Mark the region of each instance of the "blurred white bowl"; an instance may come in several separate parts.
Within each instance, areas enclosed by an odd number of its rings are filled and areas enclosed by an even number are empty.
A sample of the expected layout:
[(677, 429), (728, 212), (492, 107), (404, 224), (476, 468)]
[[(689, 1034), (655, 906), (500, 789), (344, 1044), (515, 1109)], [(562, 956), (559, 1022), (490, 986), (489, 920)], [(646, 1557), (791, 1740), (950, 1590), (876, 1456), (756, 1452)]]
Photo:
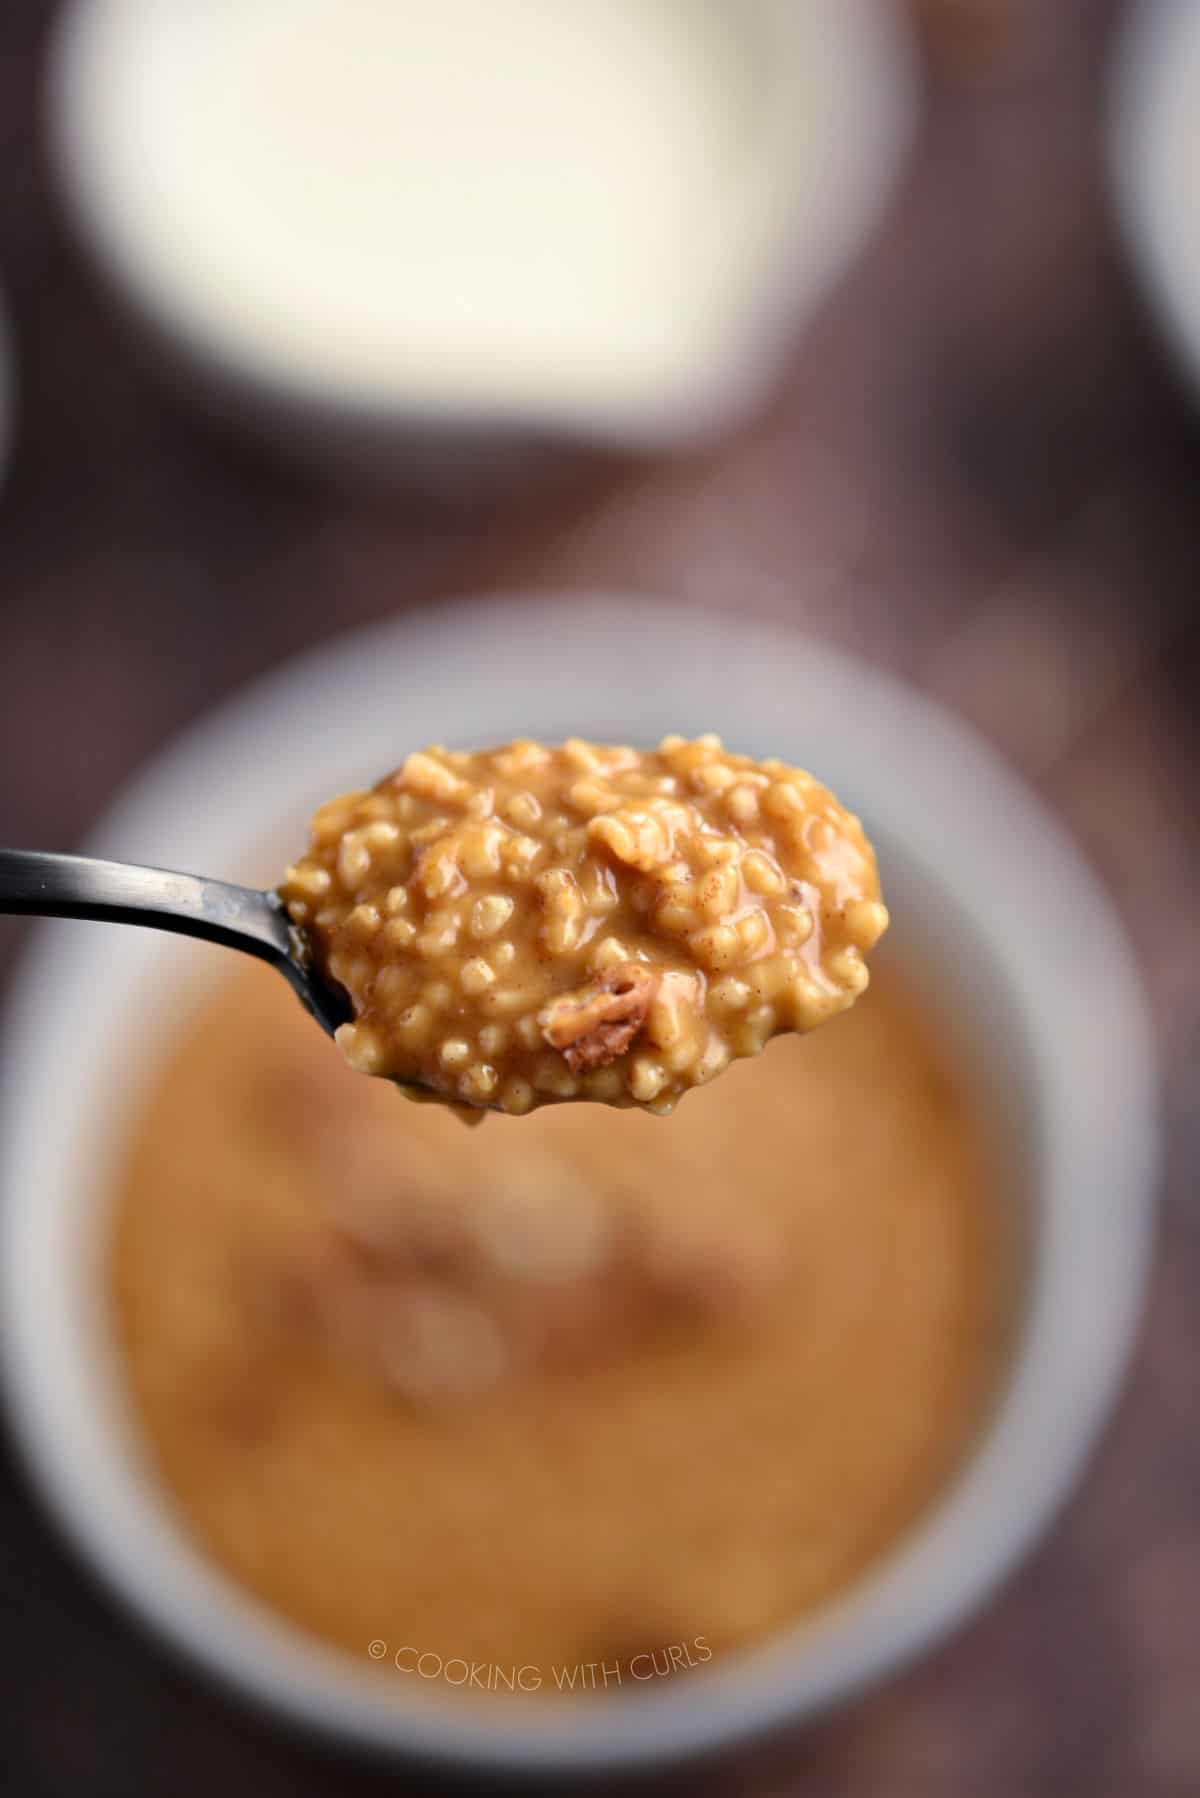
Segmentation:
[(1195, 200), (1200, 182), (1200, 7), (1191, 0), (1137, 0), (1129, 9), (1116, 60), (1113, 99), (1112, 165), (1117, 205), (1127, 241), (1169, 343), (1194, 383), (1200, 384), (1200, 217)]
[(99, 1261), (111, 1171), (142, 1083), (177, 1021), (176, 999), (215, 971), (214, 949), (144, 932), (64, 922), (41, 927), (8, 1008), (0, 1098), (0, 1293), (6, 1334), (2, 1370), (15, 1427), (45, 1498), (74, 1542), (120, 1596), (205, 1669), (301, 1725), (459, 1768), (568, 1772), (661, 1764), (811, 1716), (925, 1649), (979, 1604), (1046, 1527), (1077, 1475), (1116, 1394), (1139, 1310), (1150, 1232), (1156, 1145), (1154, 1084), (1146, 1015), (1124, 937), (1090, 873), (1028, 791), (964, 728), (894, 681), (825, 648), (733, 618), (635, 602), (566, 597), (551, 605), (493, 601), (371, 630), (316, 652), (247, 692), (164, 753), (111, 813), (91, 847), (100, 852), (236, 877), (268, 879), (298, 839), (315, 800), (370, 778), (422, 741), (501, 741), (520, 731), (651, 742), (665, 730), (719, 729), (737, 747), (813, 765), (864, 818), (877, 843), (893, 917), (894, 952), (917, 967), (997, 1131), (1024, 1246), (1023, 1298), (1001, 1392), (960, 1475), (898, 1548), (837, 1604), (691, 1686), (482, 1715), (457, 1703), (419, 1702), (281, 1621), (205, 1561), (181, 1529), (143, 1454), (110, 1341)]
[[(101, 265), (160, 341), (173, 347), (221, 405), (309, 453), (411, 461), (474, 447), (483, 461), (545, 439), (649, 449), (700, 438), (726, 425), (755, 402), (795, 331), (818, 306), (879, 214), (910, 132), (916, 84), (898, 12), (873, 0), (575, 0), (283, 0), (71, 0), (54, 39), (48, 99), (52, 150), (69, 205)], [(440, 106), (438, 81), (462, 99)]]

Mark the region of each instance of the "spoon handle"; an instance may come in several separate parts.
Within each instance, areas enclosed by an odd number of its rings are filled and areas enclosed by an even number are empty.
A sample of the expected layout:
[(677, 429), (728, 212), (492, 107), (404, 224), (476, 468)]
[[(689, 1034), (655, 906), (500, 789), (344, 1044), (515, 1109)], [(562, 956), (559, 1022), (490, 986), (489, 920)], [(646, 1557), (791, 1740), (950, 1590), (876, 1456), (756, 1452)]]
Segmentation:
[(184, 934), (240, 950), (276, 964), (289, 964), (292, 947), (288, 918), (275, 894), (176, 872), (85, 857), (0, 848), (0, 913), (27, 914), (131, 923)]

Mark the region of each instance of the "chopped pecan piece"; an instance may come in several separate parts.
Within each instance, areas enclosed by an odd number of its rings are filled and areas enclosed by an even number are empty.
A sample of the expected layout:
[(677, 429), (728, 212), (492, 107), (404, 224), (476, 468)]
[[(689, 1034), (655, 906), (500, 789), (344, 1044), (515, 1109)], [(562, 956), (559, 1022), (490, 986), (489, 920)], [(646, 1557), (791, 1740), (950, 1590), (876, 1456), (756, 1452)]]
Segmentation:
[(658, 976), (640, 963), (626, 962), (605, 971), (580, 992), (557, 999), (542, 1014), (543, 1036), (550, 1046), (560, 1051), (572, 1073), (578, 1073), (604, 1066), (616, 1060), (630, 1045), (644, 1023), (658, 983)]

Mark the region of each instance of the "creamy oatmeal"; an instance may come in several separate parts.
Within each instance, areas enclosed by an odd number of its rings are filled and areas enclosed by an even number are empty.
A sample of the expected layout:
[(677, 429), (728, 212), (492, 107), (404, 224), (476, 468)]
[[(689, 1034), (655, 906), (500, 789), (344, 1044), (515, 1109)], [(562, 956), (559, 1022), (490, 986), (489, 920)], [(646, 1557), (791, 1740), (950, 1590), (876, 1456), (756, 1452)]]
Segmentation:
[(313, 819), (310, 850), (287, 872), (280, 894), (320, 963), (350, 994), (355, 1018), (336, 1033), (346, 1059), (359, 1071), (417, 1084), (453, 1102), (519, 1114), (556, 1100), (590, 1099), (668, 1113), (682, 1095), (782, 1032), (808, 1031), (852, 1004), (869, 982), (864, 956), (887, 928), (873, 853), (859, 821), (810, 775), (775, 760), (756, 762), (708, 737), (666, 737), (654, 753), (571, 740), (556, 748), (524, 740), (483, 752), (422, 751), (370, 790), (333, 799)]
[(831, 1024), (816, 1055), (785, 1037), (758, 1063), (737, 1066), (667, 1126), (638, 1112), (565, 1105), (463, 1132), (441, 1106), (398, 1106), (386, 1085), (359, 1079), (326, 1046), (272, 972), (249, 965), (187, 1022), (144, 1102), (119, 1184), (110, 1266), (116, 1336), (147, 1451), (189, 1530), (211, 1559), (278, 1611), (368, 1666), (369, 1643), (389, 1645), (378, 1674), (406, 1692), (430, 1690), (393, 1651), (539, 1670), (541, 1695), (557, 1690), (555, 1668), (617, 1661), (626, 1691), (668, 1646), (702, 1640), (712, 1660), (772, 1634), (844, 1590), (904, 1535), (951, 1476), (989, 1400), (1005, 1318), (1005, 1257), (988, 1156), (969, 1098), (939, 1045), (929, 1004), (913, 1000), (884, 961), (868, 1004)]

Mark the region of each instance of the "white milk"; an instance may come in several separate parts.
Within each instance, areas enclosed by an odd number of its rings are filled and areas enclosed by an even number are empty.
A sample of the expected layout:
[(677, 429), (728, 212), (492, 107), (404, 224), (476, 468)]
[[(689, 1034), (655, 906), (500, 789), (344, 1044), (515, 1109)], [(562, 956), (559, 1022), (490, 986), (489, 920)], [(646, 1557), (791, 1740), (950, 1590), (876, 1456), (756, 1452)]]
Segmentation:
[(382, 385), (433, 399), (523, 397), (533, 385), (636, 383), (646, 361), (672, 356), (672, 314), (704, 300), (681, 284), (685, 243), (702, 237), (752, 124), (744, 42), (705, 0), (210, 0), (120, 70), (124, 152), (141, 164), (127, 171), (173, 288), (206, 327), (238, 340), (270, 366), (302, 365), (316, 377), (369, 395)]
[(710, 406), (756, 334), (764, 294), (816, 292), (845, 257), (880, 197), (898, 147), (897, 54), (874, 0), (76, 0), (57, 58), (55, 133), (71, 196), (103, 253), (155, 315), (222, 363), (296, 393), (413, 414), (577, 416), (613, 428)]

